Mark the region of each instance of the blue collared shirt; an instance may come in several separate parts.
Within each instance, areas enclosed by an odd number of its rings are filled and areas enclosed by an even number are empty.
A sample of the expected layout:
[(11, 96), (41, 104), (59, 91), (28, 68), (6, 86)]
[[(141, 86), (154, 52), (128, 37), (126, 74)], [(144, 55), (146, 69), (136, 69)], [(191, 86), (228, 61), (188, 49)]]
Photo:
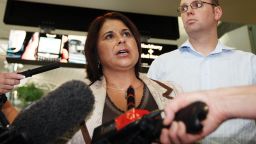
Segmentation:
[[(165, 81), (170, 81), (177, 84), (181, 86), (185, 92), (201, 90), (207, 90), (216, 88), (246, 85), (256, 84), (256, 57), (254, 54), (233, 49), (224, 45), (219, 41), (214, 51), (211, 52), (208, 56), (204, 56), (197, 52), (187, 40), (180, 48), (171, 52), (163, 54), (156, 59), (152, 64), (148, 72), (148, 76), (153, 79)], [(210, 143), (227, 143), (231, 144), (246, 143), (256, 143), (256, 126), (255, 121), (251, 120), (235, 119), (233, 120), (229, 120), (225, 122), (213, 133), (204, 139), (202, 142), (207, 144)]]
[(153, 79), (165, 81), (171, 81), (181, 86), (183, 90), (187, 92), (192, 91), (214, 89), (215, 88), (235, 86), (243, 85), (256, 84), (256, 56), (251, 53), (245, 52), (228, 47), (219, 42), (218, 43), (214, 51), (211, 52), (208, 56), (204, 56), (197, 52), (189, 42), (190, 41), (186, 41), (181, 47), (171, 52), (166, 53), (160, 56), (152, 63), (148, 72), (148, 76)]

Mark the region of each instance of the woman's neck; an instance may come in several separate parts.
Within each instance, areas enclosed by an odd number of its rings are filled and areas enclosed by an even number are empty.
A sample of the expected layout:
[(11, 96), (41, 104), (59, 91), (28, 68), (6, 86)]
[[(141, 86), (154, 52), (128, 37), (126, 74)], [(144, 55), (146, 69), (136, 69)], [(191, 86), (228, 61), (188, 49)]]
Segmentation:
[(116, 72), (118, 71), (112, 72), (114, 71), (110, 72), (104, 71), (103, 73), (105, 77), (106, 81), (106, 88), (120, 90), (124, 90), (126, 91), (129, 86), (131, 86), (135, 88), (141, 85), (142, 83), (136, 76), (134, 71), (128, 71)]
[(131, 71), (116, 72), (118, 71), (112, 72), (106, 72), (106, 71), (102, 73), (104, 74), (106, 81), (106, 88), (107, 94), (113, 104), (117, 107), (123, 111), (126, 111), (127, 109), (127, 100), (126, 98), (127, 94), (127, 90), (129, 86), (132, 86), (135, 92), (135, 104), (136, 108), (140, 103), (143, 95), (143, 90), (144, 86), (142, 81), (136, 77), (135, 73), (134, 71), (130, 72)]

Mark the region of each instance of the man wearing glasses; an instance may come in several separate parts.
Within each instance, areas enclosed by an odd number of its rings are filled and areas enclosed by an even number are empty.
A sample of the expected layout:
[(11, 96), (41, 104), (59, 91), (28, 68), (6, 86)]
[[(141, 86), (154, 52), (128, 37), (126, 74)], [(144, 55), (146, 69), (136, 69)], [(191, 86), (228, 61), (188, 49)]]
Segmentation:
[[(202, 90), (207, 90), (226, 87), (246, 85), (252, 85), (256, 84), (256, 57), (253, 53), (243, 52), (224, 45), (218, 40), (217, 31), (217, 27), (222, 15), (222, 9), (219, 5), (219, 0), (181, 0), (178, 9), (184, 25), (184, 27), (188, 35), (188, 40), (183, 44), (178, 49), (160, 56), (153, 62), (148, 72), (148, 76), (153, 79), (174, 82), (182, 86), (183, 90), (187, 92)], [(214, 132), (202, 141), (204, 143), (221, 143), (236, 144), (241, 143), (245, 144), (252, 143), (256, 143), (256, 125), (254, 120), (235, 119), (234, 120), (230, 120), (224, 123)]]

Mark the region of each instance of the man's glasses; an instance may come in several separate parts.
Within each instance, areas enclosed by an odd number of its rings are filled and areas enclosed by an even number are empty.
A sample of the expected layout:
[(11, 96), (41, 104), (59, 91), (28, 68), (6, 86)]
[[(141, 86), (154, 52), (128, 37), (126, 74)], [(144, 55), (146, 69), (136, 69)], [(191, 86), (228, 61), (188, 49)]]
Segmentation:
[(188, 11), (189, 7), (189, 6), (193, 9), (197, 9), (202, 7), (205, 5), (203, 4), (208, 4), (214, 6), (218, 6), (215, 4), (206, 2), (197, 0), (198, 1), (194, 1), (189, 4), (191, 5), (184, 4), (179, 7), (178, 7), (177, 11), (180, 13), (184, 13)]

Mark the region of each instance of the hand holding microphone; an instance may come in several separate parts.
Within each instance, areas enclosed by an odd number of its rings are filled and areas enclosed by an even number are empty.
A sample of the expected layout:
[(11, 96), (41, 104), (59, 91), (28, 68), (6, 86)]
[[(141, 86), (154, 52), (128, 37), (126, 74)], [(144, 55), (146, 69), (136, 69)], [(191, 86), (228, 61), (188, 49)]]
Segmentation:
[[(8, 102), (9, 103), (8, 106), (4, 107), (4, 105), (7, 100), (7, 98), (5, 94), (13, 89), (15, 85), (19, 84), (21, 79), (28, 77), (30, 77), (33, 75), (48, 71), (54, 69), (61, 67), (59, 62), (55, 62), (47, 65), (36, 68), (29, 70), (31, 69), (18, 73), (0, 73), (0, 123), (1, 123), (3, 127), (7, 127), (9, 124), (9, 122), (12, 122), (17, 113), (16, 109)], [(4, 116), (7, 114), (5, 114), (6, 112), (9, 117)]]
[[(37, 102), (28, 107), (16, 117), (15, 121), (8, 127), (5, 128), (5, 130), (1, 130), (0, 137), (0, 144), (12, 144), (16, 143), (25, 144), (31, 144), (52, 143), (59, 137), (63, 136), (65, 132), (66, 132), (78, 126), (85, 118), (92, 109), (94, 102), (94, 98), (88, 86), (82, 82), (78, 81), (72, 81), (66, 83)], [(60, 66), (59, 63), (54, 63), (52, 64), (25, 71), (20, 73), (26, 77), (29, 77), (33, 75), (57, 68)]]
[(4, 94), (10, 91), (14, 88), (14, 86), (19, 84), (21, 79), (23, 79), (27, 77), (31, 77), (33, 75), (48, 71), (54, 69), (59, 68), (60, 66), (60, 62), (57, 62), (53, 63), (36, 68), (32, 69), (17, 73), (13, 72), (6, 73), (0, 72), (0, 94)]
[[(7, 98), (5, 94), (6, 93), (10, 91), (14, 88), (14, 86), (19, 84), (21, 79), (26, 78), (23, 75), (12, 72), (8, 73), (4, 73), (0, 72), (0, 122), (3, 128), (4, 127), (8, 126), (10, 120), (11, 123), (15, 117), (17, 113), (16, 109), (13, 107), (11, 105), (7, 100)], [(8, 113), (8, 117), (6, 119), (5, 113)], [(7, 102), (8, 104), (4, 104)]]
[(21, 79), (26, 78), (23, 75), (15, 73), (16, 72), (6, 73), (0, 72), (0, 94), (4, 94), (10, 91), (14, 88), (14, 86), (19, 84)]
[[(127, 125), (121, 129), (118, 128), (120, 119), (118, 120), (122, 115), (117, 118), (111, 122), (107, 123), (95, 128), (92, 140), (93, 143), (98, 144), (103, 144), (107, 143), (116, 144), (120, 143), (127, 144), (136, 144), (134, 143), (146, 144), (154, 142), (160, 137), (161, 131), (165, 127), (169, 128), (171, 124), (163, 125), (163, 118), (161, 114), (163, 110), (158, 110), (145, 115), (141, 118)], [(187, 132), (192, 134), (196, 134), (201, 132), (204, 126), (200, 123), (206, 118), (208, 112), (208, 108), (206, 104), (198, 101), (178, 111), (175, 116), (175, 121), (181, 121), (185, 124), (187, 128)]]

